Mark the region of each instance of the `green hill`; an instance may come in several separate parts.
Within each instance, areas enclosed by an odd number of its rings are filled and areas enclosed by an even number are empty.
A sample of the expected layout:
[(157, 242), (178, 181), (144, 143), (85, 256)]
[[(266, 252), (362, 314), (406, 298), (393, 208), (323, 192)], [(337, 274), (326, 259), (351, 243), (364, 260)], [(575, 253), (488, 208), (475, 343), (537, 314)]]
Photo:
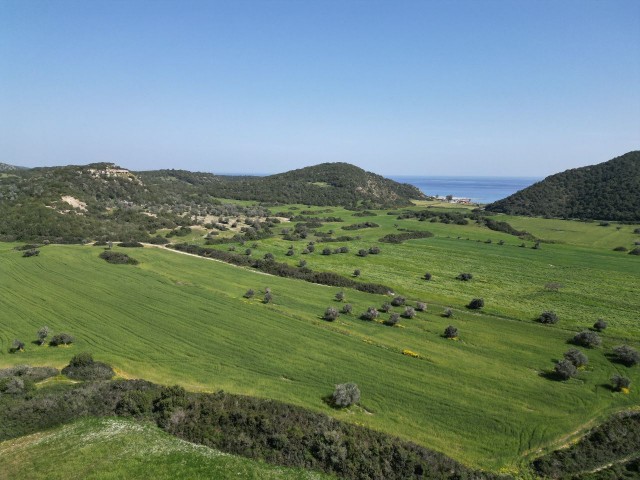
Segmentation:
[(488, 205), (485, 210), (500, 213), (505, 213), (513, 215), (540, 216), (563, 218), (632, 221), (640, 221), (640, 151), (633, 151), (604, 163), (570, 170), (550, 176), (541, 181), (506, 198)]

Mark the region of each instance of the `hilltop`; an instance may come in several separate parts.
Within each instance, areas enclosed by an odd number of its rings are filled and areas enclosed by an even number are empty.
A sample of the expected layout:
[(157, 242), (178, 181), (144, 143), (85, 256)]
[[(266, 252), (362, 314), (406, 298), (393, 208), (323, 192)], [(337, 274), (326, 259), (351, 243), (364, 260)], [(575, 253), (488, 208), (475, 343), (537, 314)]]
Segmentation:
[(325, 163), (264, 177), (240, 176), (236, 177), (187, 172), (182, 170), (163, 170), (136, 173), (147, 183), (158, 185), (177, 182), (195, 186), (219, 197), (240, 200), (252, 200), (270, 203), (298, 203), (322, 206), (336, 206), (373, 208), (377, 206), (403, 206), (410, 205), (410, 200), (427, 198), (420, 190), (410, 184), (402, 184), (347, 163)]
[[(396, 182), (345, 163), (325, 164), (266, 177), (233, 177), (181, 170), (164, 170), (135, 172), (111, 163), (94, 164), (12, 170), (10, 175), (0, 176), (0, 238), (8, 240), (49, 240), (59, 242), (78, 242), (90, 238), (108, 238), (145, 240), (158, 229), (190, 226), (207, 217), (212, 221), (212, 216), (235, 215), (262, 217), (267, 215), (267, 206), (285, 203), (343, 206), (351, 209), (409, 205), (412, 198), (426, 198), (416, 187)], [(260, 201), (266, 204), (250, 207), (223, 205), (219, 198)]]
[(12, 165), (0, 162), (0, 172), (10, 172), (18, 170), (26, 170), (26, 168)]
[(543, 180), (508, 197), (488, 205), (485, 210), (494, 212), (530, 216), (543, 216), (561, 218), (632, 221), (640, 221), (640, 151), (633, 151), (621, 156), (600, 164), (568, 170), (548, 177)]

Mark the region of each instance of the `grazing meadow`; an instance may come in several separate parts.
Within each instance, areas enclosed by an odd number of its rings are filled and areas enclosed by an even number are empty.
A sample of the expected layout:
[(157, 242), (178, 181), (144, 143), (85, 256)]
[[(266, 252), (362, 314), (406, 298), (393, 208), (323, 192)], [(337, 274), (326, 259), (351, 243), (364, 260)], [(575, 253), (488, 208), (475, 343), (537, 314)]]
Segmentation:
[[(112, 265), (97, 257), (103, 248), (86, 245), (51, 245), (41, 248), (40, 256), (25, 258), (12, 248), (17, 244), (0, 244), (0, 366), (22, 364), (64, 366), (75, 352), (91, 351), (96, 359), (113, 365), (120, 376), (182, 386), (195, 391), (225, 391), (281, 400), (396, 435), (442, 452), (470, 466), (496, 471), (522, 472), (531, 458), (568, 442), (612, 413), (640, 407), (640, 369), (611, 362), (606, 354), (622, 343), (640, 347), (639, 257), (611, 250), (621, 242), (632, 243), (636, 226), (607, 227), (584, 223), (566, 224), (563, 239), (552, 236), (559, 221), (495, 216), (544, 240), (540, 245), (472, 222), (462, 225), (404, 219), (380, 210), (370, 217), (354, 217), (351, 211), (335, 208), (318, 216), (342, 217), (343, 222), (324, 223), (320, 231), (361, 238), (324, 244), (314, 238), (293, 241), (283, 240), (281, 232), (295, 223), (282, 222), (272, 237), (254, 242), (216, 245), (223, 251), (234, 245), (239, 253), (249, 248), (256, 259), (272, 252), (277, 261), (297, 264), (304, 259), (310, 269), (350, 275), (361, 269), (360, 281), (385, 284), (415, 307), (418, 301), (427, 303), (427, 309), (390, 327), (382, 323), (393, 313), (404, 313), (401, 305), (369, 322), (359, 317), (370, 305), (379, 308), (393, 298), (266, 275), (260, 272), (161, 248), (114, 248), (140, 261), (138, 265)], [(562, 383), (551, 378), (553, 366), (571, 346), (568, 342), (577, 332), (590, 328), (599, 317), (609, 323), (598, 349), (583, 349), (590, 362), (576, 377)], [(359, 406), (337, 411), (325, 402), (337, 383), (356, 382), (362, 393)], [(69, 347), (38, 346), (32, 342), (41, 326), (73, 335), (76, 341)], [(380, 243), (378, 238), (404, 230), (430, 231), (435, 236), (396, 244)], [(612, 392), (608, 380), (615, 372), (632, 378), (630, 394)], [(354, 309), (331, 322), (322, 319), (327, 307), (341, 308), (348, 302)], [(545, 310), (555, 310), (560, 320), (556, 325), (542, 325), (535, 320)], [(370, 221), (380, 226), (347, 232), (340, 227)], [(16, 337), (26, 343), (25, 352), (7, 353)], [(473, 298), (484, 298), (485, 308), (471, 311), (465, 307)], [(449, 324), (459, 329), (458, 339), (444, 339), (443, 332)], [(194, 230), (187, 242), (204, 244), (204, 231)], [(323, 248), (348, 247), (349, 253), (321, 255)], [(378, 245), (380, 253), (359, 257), (357, 251)], [(300, 253), (311, 239), (317, 241), (313, 254)], [(473, 273), (470, 282), (455, 279), (462, 272)], [(262, 302), (268, 287), (274, 301)], [(341, 303), (334, 297), (342, 289), (346, 298)], [(451, 308), (454, 317), (443, 317), (444, 308)], [(256, 293), (251, 299), (243, 296), (250, 288)], [(305, 210), (306, 206), (286, 206), (281, 208)]]

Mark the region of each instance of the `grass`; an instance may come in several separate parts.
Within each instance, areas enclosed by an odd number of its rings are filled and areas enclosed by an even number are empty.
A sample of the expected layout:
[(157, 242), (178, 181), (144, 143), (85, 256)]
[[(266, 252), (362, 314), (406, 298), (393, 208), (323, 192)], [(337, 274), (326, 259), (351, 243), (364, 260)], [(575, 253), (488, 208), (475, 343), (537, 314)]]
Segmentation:
[[(98, 258), (98, 247), (48, 245), (38, 257), (24, 258), (8, 244), (0, 244), (0, 365), (26, 364), (64, 366), (73, 354), (90, 350), (96, 359), (114, 365), (122, 376), (144, 378), (163, 384), (178, 383), (192, 390), (219, 390), (278, 399), (394, 434), (442, 452), (471, 466), (516, 471), (541, 449), (553, 447), (588, 423), (640, 404), (639, 387), (622, 396), (605, 387), (612, 373), (622, 373), (640, 385), (639, 367), (629, 369), (610, 362), (603, 354), (621, 342), (620, 331), (637, 340), (637, 323), (623, 327), (612, 317), (601, 349), (587, 351), (590, 367), (570, 382), (554, 382), (542, 376), (567, 349), (576, 324), (591, 325), (592, 318), (563, 317), (555, 327), (533, 323), (521, 306), (500, 300), (501, 294), (527, 300), (519, 289), (536, 288), (530, 300), (535, 305), (558, 305), (571, 294), (567, 308), (597, 310), (601, 302), (637, 313), (637, 296), (615, 292), (639, 276), (633, 258), (616, 256), (613, 252), (560, 245), (546, 245), (536, 250), (446, 238), (445, 232), (465, 231), (468, 236), (508, 238), (472, 225), (463, 227), (407, 221), (434, 231), (437, 237), (398, 245), (381, 245), (384, 253), (361, 260), (352, 253), (325, 257), (316, 254), (307, 257), (315, 264), (341, 272), (352, 268), (351, 262), (362, 262), (363, 280), (387, 282), (409, 296), (430, 302), (429, 310), (393, 328), (356, 318), (371, 305), (379, 306), (390, 298), (346, 290), (347, 302), (353, 304), (355, 314), (328, 324), (320, 318), (339, 289), (268, 276), (217, 262), (153, 248), (127, 250), (141, 265), (111, 265)], [(577, 303), (569, 285), (558, 294), (541, 291), (549, 258), (563, 265), (565, 274), (584, 281), (583, 304)], [(362, 391), (362, 409), (332, 411), (322, 400), (337, 383), (355, 381)], [(56, 333), (69, 332), (78, 340), (69, 348), (38, 347), (29, 343), (45, 323)], [(359, 232), (367, 246), (397, 219), (380, 215), (374, 221), (388, 226)], [(471, 313), (460, 307), (474, 295), (481, 293), (488, 305), (484, 313)], [(433, 307), (433, 300), (452, 299), (456, 316), (452, 319), (441, 318), (441, 306)], [(460, 341), (452, 342), (440, 337), (449, 323), (460, 329)], [(28, 343), (25, 353), (6, 354), (15, 337)], [(445, 279), (467, 269), (475, 274), (472, 283)], [(412, 277), (425, 270), (434, 271), (433, 288)], [(612, 297), (601, 300), (597, 290), (612, 281)], [(274, 303), (266, 305), (260, 301), (267, 286), (272, 289)], [(266, 240), (258, 250), (271, 251), (283, 240)], [(257, 291), (252, 301), (241, 297), (250, 287)], [(414, 265), (411, 273), (396, 270), (403, 265)], [(591, 267), (600, 277), (581, 276)], [(413, 358), (402, 353), (406, 348), (423, 358)], [(536, 300), (553, 294), (553, 302)]]
[(154, 426), (119, 418), (88, 418), (61, 427), (11, 440), (0, 442), (0, 469), (2, 478), (57, 479), (78, 479), (107, 480), (124, 478), (165, 480), (182, 479), (278, 479), (293, 480), (334, 478), (324, 474), (274, 466), (186, 442), (163, 432)]

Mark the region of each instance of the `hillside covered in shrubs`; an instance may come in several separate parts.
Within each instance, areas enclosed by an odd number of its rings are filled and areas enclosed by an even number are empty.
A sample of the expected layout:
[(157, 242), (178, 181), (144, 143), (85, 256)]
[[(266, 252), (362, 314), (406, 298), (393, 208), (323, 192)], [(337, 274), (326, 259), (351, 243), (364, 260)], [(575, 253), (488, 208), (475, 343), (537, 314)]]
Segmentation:
[(488, 205), (486, 211), (515, 215), (555, 217), (559, 218), (609, 220), (634, 222), (640, 219), (640, 151), (634, 151), (600, 164), (568, 170), (548, 177), (543, 180), (508, 197)]

